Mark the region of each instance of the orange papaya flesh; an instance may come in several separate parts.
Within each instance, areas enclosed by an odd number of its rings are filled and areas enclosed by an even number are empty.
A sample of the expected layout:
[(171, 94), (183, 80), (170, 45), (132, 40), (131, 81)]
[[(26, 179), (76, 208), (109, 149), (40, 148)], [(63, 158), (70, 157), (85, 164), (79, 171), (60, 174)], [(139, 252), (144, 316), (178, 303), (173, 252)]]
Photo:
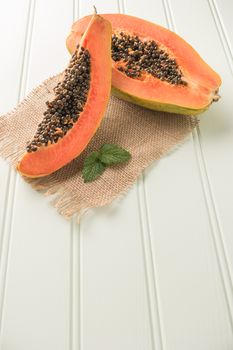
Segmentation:
[[(99, 126), (104, 115), (110, 95), (111, 87), (111, 40), (112, 30), (110, 22), (100, 16), (95, 14), (93, 17), (89, 17), (89, 22), (80, 42), (79, 47), (75, 50), (69, 65), (64, 72), (60, 81), (55, 89), (55, 98), (50, 102), (48, 102), (47, 123), (45, 119), (46, 115), (39, 125), (36, 135), (31, 143), (27, 146), (27, 150), (21, 159), (17, 166), (17, 170), (23, 175), (29, 177), (39, 177), (49, 175), (62, 167), (74, 159), (84, 150)], [(51, 133), (52, 127), (51, 120), (55, 120), (55, 132)], [(53, 135), (48, 136), (48, 132)], [(51, 105), (53, 109), (51, 112)], [(71, 114), (75, 112), (74, 116)]]
[[(157, 48), (154, 52), (160, 52), (167, 55), (169, 62), (174, 61), (177, 66), (177, 71), (181, 76), (181, 83), (176, 84), (169, 82), (169, 79), (165, 79), (157, 78), (162, 64), (159, 69), (155, 58), (150, 67), (151, 71), (141, 69), (140, 76), (128, 76), (124, 68), (128, 63), (125, 59), (116, 60), (112, 59), (112, 92), (119, 97), (126, 100), (151, 109), (184, 114), (199, 114), (208, 108), (212, 102), (219, 100), (218, 90), (221, 83), (221, 78), (200, 56), (185, 40), (173, 32), (163, 27), (136, 17), (120, 14), (103, 14), (102, 16), (111, 22), (113, 30), (113, 37), (122, 38), (122, 34), (130, 39), (139, 37), (139, 42), (145, 46), (153, 41), (156, 43)], [(69, 51), (73, 52), (76, 44), (80, 41), (89, 19), (88, 15), (73, 24), (70, 35), (67, 37), (66, 44)], [(122, 51), (122, 48), (116, 48), (112, 41), (112, 58), (115, 52)], [(126, 60), (129, 55), (129, 51), (134, 52), (132, 45), (128, 49), (128, 53), (123, 50), (126, 54)], [(153, 64), (158, 73), (153, 74)], [(139, 54), (145, 54), (145, 50), (139, 50)], [(134, 67), (138, 68), (137, 63)]]

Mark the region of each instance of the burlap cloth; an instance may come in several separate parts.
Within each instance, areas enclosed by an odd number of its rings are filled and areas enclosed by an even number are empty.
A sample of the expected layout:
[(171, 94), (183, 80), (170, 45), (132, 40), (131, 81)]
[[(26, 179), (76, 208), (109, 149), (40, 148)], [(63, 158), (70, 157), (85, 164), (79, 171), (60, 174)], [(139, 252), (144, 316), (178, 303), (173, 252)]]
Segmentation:
[[(35, 189), (47, 195), (55, 194), (52, 200), (53, 204), (64, 217), (69, 218), (74, 214), (84, 212), (87, 208), (103, 206), (111, 202), (117, 197), (127, 191), (143, 170), (154, 161), (159, 159), (176, 145), (182, 142), (198, 122), (197, 118), (190, 116), (185, 116), (151, 111), (120, 100), (112, 96), (109, 102), (106, 114), (99, 128), (87, 148), (79, 157), (63, 168), (49, 176), (37, 179), (31, 179), (23, 178)], [(14, 168), (25, 150), (26, 141), (30, 140), (34, 133), (46, 107), (45, 102), (53, 97), (53, 89), (59, 80), (60, 74), (47, 80), (35, 89), (11, 112), (0, 118), (0, 155), (9, 161)], [(94, 150), (98, 149), (105, 143), (116, 143), (129, 151), (133, 158), (127, 163), (110, 167), (96, 180), (90, 183), (84, 183), (81, 174), (84, 158)]]

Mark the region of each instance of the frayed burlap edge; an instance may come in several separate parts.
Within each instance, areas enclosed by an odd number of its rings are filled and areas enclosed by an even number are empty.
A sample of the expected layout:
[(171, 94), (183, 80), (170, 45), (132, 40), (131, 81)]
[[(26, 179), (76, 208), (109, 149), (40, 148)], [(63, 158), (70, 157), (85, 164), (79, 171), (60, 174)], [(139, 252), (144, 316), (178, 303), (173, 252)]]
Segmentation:
[[(106, 201), (99, 203), (99, 205), (87, 207), (86, 202), (80, 203), (80, 202), (75, 206), (71, 205), (76, 201), (76, 197), (72, 194), (67, 192), (66, 190), (62, 190), (62, 186), (52, 183), (47, 187), (42, 184), (43, 180), (41, 179), (35, 180), (24, 177), (25, 181), (29, 183), (32, 187), (32, 188), (46, 196), (55, 195), (55, 198), (50, 202), (57, 210), (57, 211), (67, 219), (70, 219), (76, 213), (77, 223), (80, 223), (82, 217), (89, 212), (89, 210), (94, 208), (106, 206), (117, 200), (120, 202), (135, 184), (135, 183), (146, 169), (153, 165), (156, 162), (152, 159), (151, 162), (144, 166), (135, 174), (135, 178), (130, 181), (129, 182), (122, 191), (118, 193), (118, 195)], [(175, 144), (168, 148), (166, 152), (156, 159), (157, 163), (162, 157), (171, 155), (180, 148), (186, 143), (190, 140), (190, 135), (186, 135), (185, 139)], [(198, 121), (196, 117), (194, 117), (194, 127), (196, 126)]]

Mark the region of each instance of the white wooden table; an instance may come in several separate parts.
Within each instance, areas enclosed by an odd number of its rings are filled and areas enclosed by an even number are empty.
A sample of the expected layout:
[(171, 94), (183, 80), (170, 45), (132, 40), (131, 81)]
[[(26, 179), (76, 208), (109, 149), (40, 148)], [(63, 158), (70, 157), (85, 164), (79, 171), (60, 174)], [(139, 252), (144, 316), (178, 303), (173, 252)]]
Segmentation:
[[(233, 350), (233, 285), (232, 281), (233, 259), (233, 167), (233, 0), (111, 0), (107, 1), (95, 0), (95, 4), (99, 12), (120, 12), (142, 17), (175, 30), (194, 46), (208, 63), (222, 76), (221, 101), (202, 116), (200, 130), (195, 130), (188, 141), (176, 151), (153, 166), (143, 175), (126, 196), (109, 207), (90, 211), (81, 221), (81, 225), (67, 222), (58, 215), (47, 199), (35, 192), (1, 160), (0, 169), (0, 350)], [(12, 108), (35, 86), (49, 76), (62, 70), (67, 64), (69, 57), (65, 47), (65, 40), (73, 20), (92, 12), (92, 0), (79, 0), (0, 0), (0, 43), (1, 47), (0, 68), (0, 113), (4, 113)]]

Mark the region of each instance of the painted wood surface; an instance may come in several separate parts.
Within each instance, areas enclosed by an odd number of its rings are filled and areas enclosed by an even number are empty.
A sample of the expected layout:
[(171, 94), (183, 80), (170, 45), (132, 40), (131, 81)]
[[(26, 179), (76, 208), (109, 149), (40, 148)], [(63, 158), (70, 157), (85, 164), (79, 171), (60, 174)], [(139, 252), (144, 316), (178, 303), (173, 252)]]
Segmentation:
[[(0, 350), (7, 350), (146, 350), (233, 350), (233, 221), (232, 217), (233, 201), (233, 120), (232, 116), (233, 66), (233, 33), (232, 26), (233, 2), (226, 0), (146, 0), (142, 1), (126, 0), (95, 0), (99, 13), (118, 12), (139, 16), (174, 30), (196, 48), (204, 59), (222, 76), (221, 101), (202, 116), (199, 128), (194, 131), (185, 144), (146, 170), (126, 196), (108, 207), (92, 210), (83, 217), (79, 226), (74, 220), (70, 223), (61, 218), (51, 206), (48, 199), (35, 192), (1, 160), (0, 169)], [(61, 71), (69, 59), (65, 46), (65, 39), (74, 20), (92, 12), (92, 2), (88, 0), (13, 0), (9, 2), (0, 0), (1, 61), (0, 114), (4, 113), (11, 109), (34, 87), (49, 76)]]

